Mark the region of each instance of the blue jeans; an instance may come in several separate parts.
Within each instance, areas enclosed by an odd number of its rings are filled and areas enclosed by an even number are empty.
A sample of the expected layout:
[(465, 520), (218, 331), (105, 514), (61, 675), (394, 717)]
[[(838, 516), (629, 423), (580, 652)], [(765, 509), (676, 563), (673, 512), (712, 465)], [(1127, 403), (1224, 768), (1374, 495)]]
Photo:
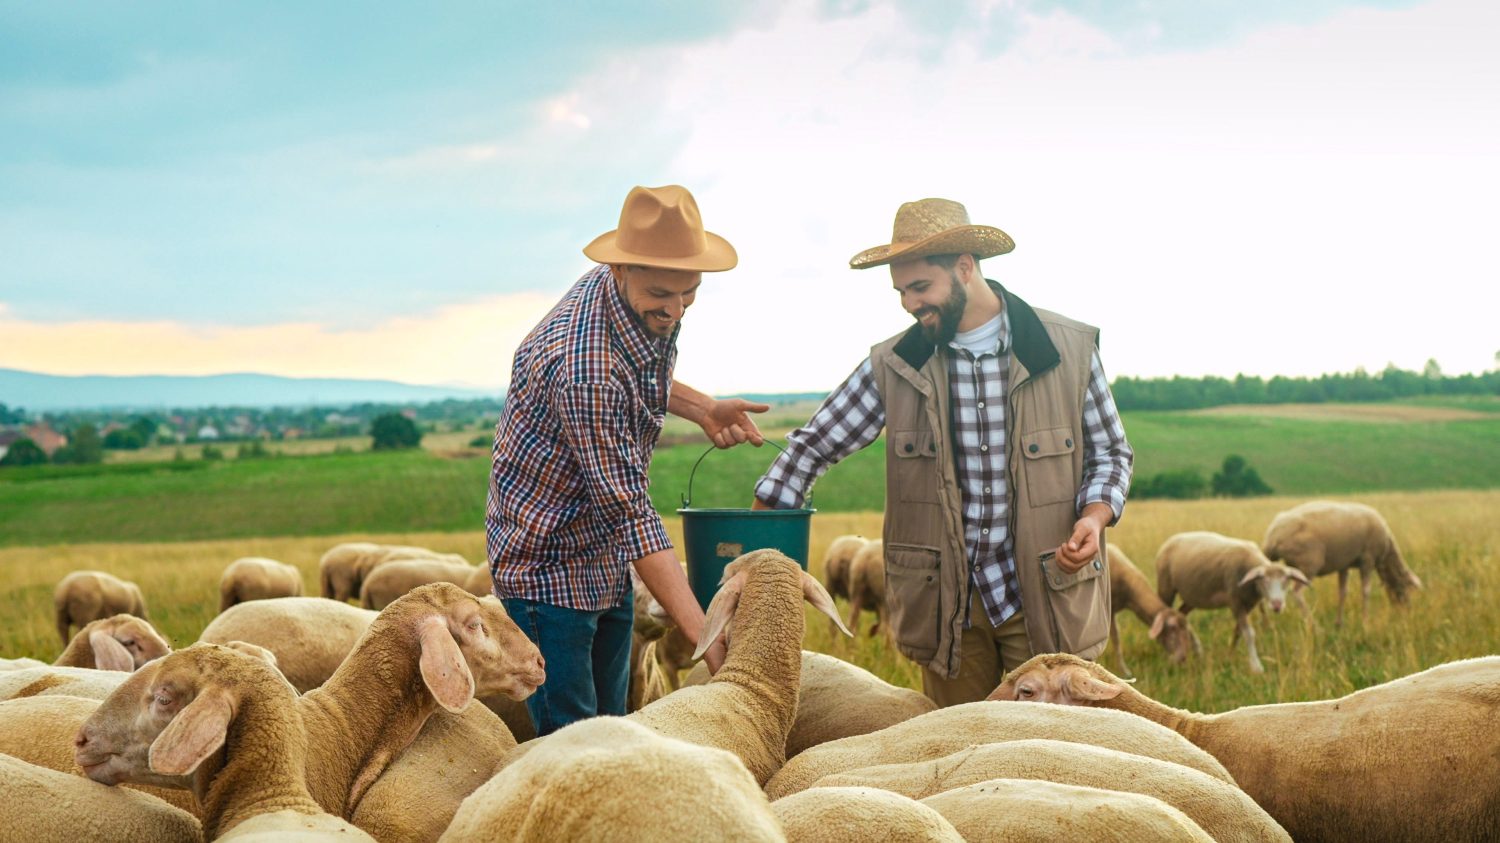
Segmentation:
[(626, 713), (633, 620), (633, 595), (627, 591), (623, 605), (599, 611), (583, 611), (520, 598), (506, 598), (502, 601), (507, 612), (539, 650), (545, 660), (546, 681), (525, 701), (539, 737), (545, 736), (573, 722), (599, 715), (622, 715)]

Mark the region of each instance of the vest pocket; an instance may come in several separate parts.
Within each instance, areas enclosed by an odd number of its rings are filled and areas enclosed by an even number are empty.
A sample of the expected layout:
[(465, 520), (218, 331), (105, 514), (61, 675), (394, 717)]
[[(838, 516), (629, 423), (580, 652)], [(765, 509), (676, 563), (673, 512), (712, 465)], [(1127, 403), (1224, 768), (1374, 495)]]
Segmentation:
[(1072, 500), (1078, 493), (1078, 482), (1074, 475), (1072, 454), (1078, 446), (1070, 427), (1058, 427), (1022, 434), (1019, 441), (1021, 454), (1024, 459), (1024, 469), (1029, 500), (1032, 507)]
[(1049, 550), (1040, 561), (1059, 651), (1079, 653), (1099, 643), (1108, 635), (1110, 615), (1110, 599), (1104, 561), (1100, 555), (1075, 572), (1067, 573), (1062, 571)]
[(931, 431), (897, 431), (891, 433), (889, 447), (897, 458), (894, 462), (895, 468), (895, 483), (900, 501), (914, 503), (939, 503), (939, 472), (936, 438)]
[(887, 583), (886, 598), (889, 619), (897, 644), (916, 660), (925, 661), (936, 653), (939, 641), (940, 614), (939, 549), (929, 546), (886, 543), (885, 550)]

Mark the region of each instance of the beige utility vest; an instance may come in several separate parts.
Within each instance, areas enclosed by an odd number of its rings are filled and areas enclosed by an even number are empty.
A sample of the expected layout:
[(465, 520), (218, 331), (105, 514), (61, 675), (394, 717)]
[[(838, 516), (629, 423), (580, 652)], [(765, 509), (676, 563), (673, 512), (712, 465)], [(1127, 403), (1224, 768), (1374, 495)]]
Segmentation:
[[(1075, 499), (1082, 482), (1084, 453), (1083, 406), (1099, 330), (1051, 312), (1035, 310), (993, 282), (989, 282), (1003, 300), (1010, 319), (1009, 381), (1005, 421), (1009, 481), (1008, 512), (1026, 629), (1033, 654), (1065, 651), (1090, 659), (1106, 646), (1110, 615), (1110, 592), (1102, 554), (1075, 574), (1062, 574), (1048, 554), (1069, 538), (1077, 519)], [(964, 534), (951, 411), (948, 351), (936, 347), (915, 327), (871, 348), (871, 363), (886, 414), (886, 501), (883, 533), (886, 561), (888, 613), (900, 652), (948, 679), (959, 675), (961, 634), (973, 586)]]

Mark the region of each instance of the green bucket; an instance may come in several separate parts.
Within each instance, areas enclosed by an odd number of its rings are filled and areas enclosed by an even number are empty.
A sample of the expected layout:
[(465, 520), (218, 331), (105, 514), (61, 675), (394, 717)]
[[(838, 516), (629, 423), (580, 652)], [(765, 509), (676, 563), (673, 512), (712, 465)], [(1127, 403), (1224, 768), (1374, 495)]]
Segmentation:
[(682, 508), (677, 510), (682, 519), (688, 579), (694, 595), (705, 611), (716, 592), (725, 566), (745, 552), (773, 547), (795, 561), (806, 571), (808, 565), (811, 509), (811, 492), (807, 497), (804, 508), (794, 509), (758, 510), (743, 508), (691, 508), (692, 481), (699, 465), (716, 447), (711, 446), (694, 464)]

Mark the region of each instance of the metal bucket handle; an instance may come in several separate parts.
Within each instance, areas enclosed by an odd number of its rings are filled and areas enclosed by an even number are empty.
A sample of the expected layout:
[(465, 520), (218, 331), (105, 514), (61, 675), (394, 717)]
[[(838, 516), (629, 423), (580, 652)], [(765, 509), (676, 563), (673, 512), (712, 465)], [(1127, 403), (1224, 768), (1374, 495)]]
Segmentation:
[[(715, 445), (711, 445), (695, 462), (691, 471), (687, 493), (682, 496), (682, 508), (689, 508), (691, 497), (693, 480), (699, 465), (708, 454), (718, 450), (729, 450), (726, 448), (722, 449)], [(771, 444), (784, 454), (786, 449), (773, 440), (765, 439), (765, 444)], [(812, 493), (809, 489), (804, 500), (804, 507), (810, 506), (812, 498)]]

